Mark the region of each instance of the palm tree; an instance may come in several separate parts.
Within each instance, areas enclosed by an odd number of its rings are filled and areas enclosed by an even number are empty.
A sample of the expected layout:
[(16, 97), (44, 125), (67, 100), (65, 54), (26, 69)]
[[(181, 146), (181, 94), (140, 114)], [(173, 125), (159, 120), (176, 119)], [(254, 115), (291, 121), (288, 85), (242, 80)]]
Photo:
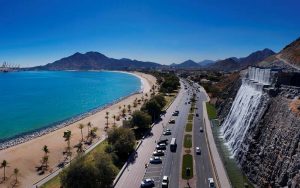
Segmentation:
[(18, 182), (18, 180), (19, 170), (20, 169), (16, 168), (14, 169), (15, 181), (17, 184)]
[[(63, 138), (65, 138), (65, 140), (67, 143), (66, 154), (67, 152), (67, 157), (72, 155), (71, 150), (70, 144), (70, 140), (72, 135), (70, 130), (68, 130), (64, 132)], [(70, 159), (71, 161), (71, 158)]]
[(20, 169), (16, 168), (14, 169), (15, 181), (17, 184), (18, 182), (18, 180), (19, 170)]
[(44, 152), (46, 157), (48, 154), (49, 152), (50, 154), (50, 152), (47, 145), (44, 145), (43, 149), (42, 149)]
[(110, 112), (106, 112), (106, 116), (105, 117), (107, 121), (106, 126), (107, 124), (106, 128), (108, 128), (108, 123), (109, 115), (108, 117), (109, 113)]
[(0, 168), (3, 168), (4, 175), (3, 178), (4, 182), (6, 180), (6, 176), (5, 172), (6, 174), (6, 169), (8, 166), (8, 164), (6, 160), (3, 160), (1, 164)]
[(112, 117), (114, 121), (113, 125), (114, 123), (114, 127), (116, 125), (115, 121), (116, 119), (116, 115), (113, 115)]
[(98, 127), (93, 127), (91, 131), (91, 135), (93, 139), (94, 138), (98, 135), (96, 133), (98, 129)]
[(131, 112), (131, 105), (129, 104), (127, 105), (128, 111), (129, 112)]
[(81, 131), (81, 135), (82, 137), (81, 141), (83, 141), (83, 131), (82, 131), (84, 127), (84, 124), (79, 124), (78, 127)]
[(42, 169), (44, 166), (46, 170), (48, 169), (48, 165), (49, 157), (47, 156), (43, 156), (41, 161), (42, 165)]
[(83, 146), (82, 142), (79, 142), (75, 147), (77, 148), (77, 152), (79, 156), (80, 155), (84, 152), (83, 147)]
[(122, 114), (124, 118), (126, 114), (126, 109), (124, 108), (123, 107)]
[(92, 126), (91, 122), (88, 122), (87, 126), (88, 128), (88, 133), (87, 138), (89, 138), (90, 133), (90, 129)]

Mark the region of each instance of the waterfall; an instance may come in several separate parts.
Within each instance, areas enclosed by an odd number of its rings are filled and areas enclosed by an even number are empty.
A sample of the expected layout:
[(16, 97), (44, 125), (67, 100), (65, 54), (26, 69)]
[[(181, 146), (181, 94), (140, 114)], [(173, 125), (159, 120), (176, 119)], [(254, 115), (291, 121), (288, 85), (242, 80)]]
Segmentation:
[(247, 76), (243, 79), (241, 87), (240, 87), (232, 105), (230, 111), (222, 125), (221, 132), (229, 148), (234, 156), (235, 156), (239, 149), (244, 139), (246, 134), (249, 127), (259, 115), (262, 110), (262, 105), (264, 98), (263, 88), (272, 84), (272, 71), (269, 69), (262, 69), (253, 67), (249, 67)]

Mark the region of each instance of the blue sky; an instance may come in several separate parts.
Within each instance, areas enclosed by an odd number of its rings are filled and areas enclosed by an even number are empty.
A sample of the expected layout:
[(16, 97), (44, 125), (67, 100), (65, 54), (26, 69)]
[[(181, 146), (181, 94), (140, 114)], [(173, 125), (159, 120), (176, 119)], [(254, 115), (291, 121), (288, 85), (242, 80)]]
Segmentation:
[(300, 15), (299, 11), (300, 1), (296, 0), (202, 0), (195, 1), (191, 0), (121, 0), (117, 1), (111, 0), (90, 0), (80, 1), (74, 0), (70, 1), (56, 0), (0, 0), (0, 62), (5, 61), (23, 66), (39, 65), (49, 63), (77, 52), (98, 51), (110, 57), (119, 58), (125, 57), (134, 59), (152, 61), (164, 64), (178, 63), (188, 59), (199, 61), (206, 59), (214, 60), (234, 56), (240, 57), (245, 56), (254, 51), (268, 47), (277, 52), (286, 45), (300, 36)]

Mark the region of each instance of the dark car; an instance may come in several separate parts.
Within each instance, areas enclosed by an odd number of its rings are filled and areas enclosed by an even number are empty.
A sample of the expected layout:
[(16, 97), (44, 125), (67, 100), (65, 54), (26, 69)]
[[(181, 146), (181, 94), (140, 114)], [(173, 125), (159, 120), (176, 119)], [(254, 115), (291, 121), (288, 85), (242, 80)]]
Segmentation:
[(169, 120), (169, 124), (175, 124), (175, 120), (174, 119), (170, 119), (172, 120)]
[(157, 157), (151, 157), (150, 159), (150, 163), (153, 164), (158, 164), (162, 163), (162, 162), (161, 158), (156, 156)]
[(167, 144), (168, 143), (168, 139), (163, 139), (159, 141), (158, 140), (157, 144), (163, 144), (161, 143)]
[(153, 156), (164, 156), (164, 151), (162, 150), (156, 150), (153, 152)]
[(166, 150), (166, 144), (161, 143), (163, 144), (158, 144), (156, 147), (157, 150)]
[(155, 180), (149, 178), (144, 180), (141, 182), (141, 188), (155, 187), (153, 186), (155, 186), (154, 181)]

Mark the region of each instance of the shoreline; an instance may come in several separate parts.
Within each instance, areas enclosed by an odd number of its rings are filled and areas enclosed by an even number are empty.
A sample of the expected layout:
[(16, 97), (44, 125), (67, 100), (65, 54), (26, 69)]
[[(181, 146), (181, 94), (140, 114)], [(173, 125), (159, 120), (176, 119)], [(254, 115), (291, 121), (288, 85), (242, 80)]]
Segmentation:
[(0, 139), (0, 151), (29, 141), (48, 134), (50, 133), (68, 126), (80, 121), (106, 109), (107, 109), (112, 106), (137, 94), (146, 93), (145, 89), (145, 85), (144, 78), (138, 75), (131, 72), (121, 71), (108, 71), (104, 70), (102, 71), (109, 72), (115, 72), (132, 75), (140, 79), (141, 86), (139, 90), (130, 94), (115, 100), (111, 102), (101, 106), (91, 109), (87, 111), (71, 117), (64, 120), (57, 121), (44, 126), (38, 129), (33, 130), (22, 133), (19, 134), (8, 138)]
[(142, 93), (140, 92), (142, 91), (138, 92), (135, 92), (126, 96), (120, 98), (103, 106), (100, 106), (83, 113), (74, 116), (67, 119), (55, 122), (35, 130), (30, 131), (22, 133), (6, 139), (0, 139), (0, 151), (29, 141), (42, 136), (50, 133), (60, 129), (66, 127), (83, 119), (93, 115), (112, 106), (113, 105), (118, 103), (136, 94)]
[[(137, 92), (131, 95), (123, 97), (123, 98), (110, 104), (100, 108), (92, 114), (91, 112), (85, 117), (79, 119), (73, 123), (69, 123), (69, 125), (51, 131), (47, 131), (42, 135), (37, 135), (32, 139), (27, 138), (26, 142), (19, 143), (5, 149), (0, 150), (0, 160), (7, 160), (11, 167), (6, 169), (6, 174), (10, 177), (12, 177), (14, 168), (16, 167), (20, 170), (19, 187), (32, 187), (32, 185), (50, 174), (53, 170), (57, 169), (57, 165), (66, 160), (64, 153), (66, 146), (66, 142), (63, 136), (64, 132), (68, 130), (72, 131), (72, 136), (70, 142), (73, 154), (72, 158), (76, 157), (77, 149), (73, 147), (82, 139), (82, 132), (85, 138), (88, 133), (87, 125), (82, 131), (77, 127), (81, 123), (85, 125), (90, 122), (93, 127), (98, 127), (97, 134), (98, 139), (102, 139), (106, 137), (107, 134), (106, 129), (106, 112), (109, 112), (109, 129), (113, 127), (114, 122), (118, 128), (122, 125), (121, 108), (127, 107), (128, 104), (132, 104), (137, 100), (141, 100), (141, 98), (148, 99), (151, 93), (149, 92), (152, 86), (156, 84), (156, 78), (153, 76), (148, 74), (137, 72), (132, 72), (141, 77), (145, 83), (144, 85), (143, 92)], [(42, 157), (45, 155), (42, 149), (46, 144), (49, 149), (49, 162), (48, 160), (49, 169), (43, 174), (38, 174), (36, 168), (40, 166)], [(14, 182), (14, 178), (9, 178), (5, 183), (0, 183), (0, 187), (4, 186), (8, 187)], [(141, 109), (142, 102), (135, 107), (132, 105), (131, 112)], [(112, 117), (114, 115), (121, 117), (119, 120), (114, 121)], [(84, 145), (85, 150), (89, 148), (89, 145)], [(131, 115), (126, 112), (126, 118)]]

